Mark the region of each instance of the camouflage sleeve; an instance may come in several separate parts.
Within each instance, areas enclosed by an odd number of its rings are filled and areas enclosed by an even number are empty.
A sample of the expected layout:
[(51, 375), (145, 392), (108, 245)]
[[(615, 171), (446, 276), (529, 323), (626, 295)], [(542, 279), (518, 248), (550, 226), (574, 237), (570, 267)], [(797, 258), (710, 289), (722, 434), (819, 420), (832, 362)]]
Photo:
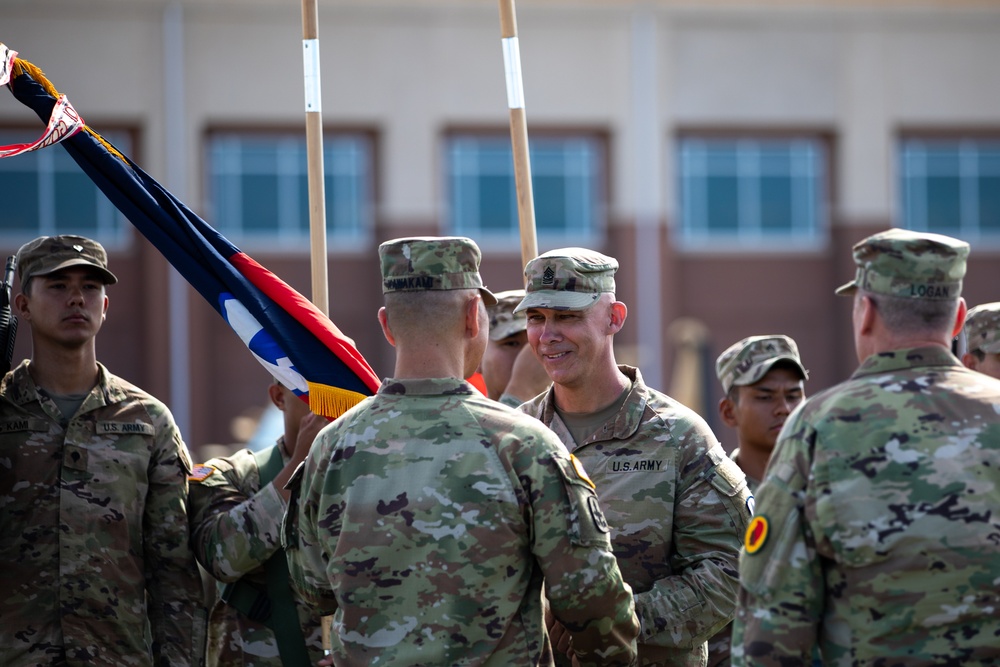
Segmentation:
[(509, 407), (516, 409), (522, 404), (522, 401), (516, 397), (508, 393), (504, 393), (499, 397), (498, 401), (503, 404)]
[[(328, 428), (319, 434), (304, 462), (297, 469), (287, 484), (291, 494), (282, 529), (282, 542), (287, 555), (290, 579), (293, 588), (303, 601), (319, 615), (331, 615), (337, 610), (337, 603), (326, 572), (324, 546), (316, 530), (319, 512), (319, 502), (329, 456), (330, 443), (337, 440), (330, 437)], [(336, 519), (327, 517), (324, 525), (336, 524)], [(331, 525), (329, 531), (338, 531), (337, 526)]]
[(152, 414), (156, 431), (148, 476), (149, 483), (143, 520), (143, 542), (149, 619), (154, 659), (156, 667), (200, 665), (204, 646), (204, 623), (201, 582), (190, 541), (186, 509), (187, 477), (192, 467), (188, 451), (170, 414), (164, 408), (161, 414)]
[(537, 455), (542, 443), (522, 449), (518, 455), (526, 459), (513, 464), (523, 483), (531, 483), (531, 489), (524, 489), (531, 505), (533, 544), (533, 552), (544, 573), (547, 598), (553, 614), (571, 634), (576, 657), (580, 667), (630, 665), (636, 660), (636, 639), (639, 627), (635, 614), (631, 588), (625, 584), (610, 546), (609, 527), (601, 509), (593, 484), (580, 464), (567, 453), (553, 435), (543, 455)]
[(259, 486), (259, 475), (254, 457), (247, 449), (227, 459), (215, 459), (204, 464), (191, 478), (189, 496), (189, 509), (193, 544), (198, 561), (215, 578), (224, 582), (234, 582), (249, 572), (261, 567), (280, 546), (280, 525), (287, 505), (273, 484), (268, 484), (251, 495), (247, 494)]
[(674, 509), (670, 575), (655, 581), (652, 588), (636, 595), (637, 611), (642, 622), (642, 641), (646, 644), (666, 647), (693, 648), (705, 642), (733, 619), (738, 589), (738, 562), (741, 540), (750, 519), (749, 492), (743, 473), (725, 454), (707, 426), (702, 427), (695, 425), (683, 437), (688, 441), (681, 450), (693, 453), (688, 460), (681, 460)]
[(805, 511), (805, 498), (814, 432), (793, 414), (776, 446), (765, 480), (757, 492), (755, 514), (746, 535), (740, 561), (740, 591), (738, 611), (733, 625), (732, 665), (766, 665), (811, 664), (824, 595), (824, 579)]

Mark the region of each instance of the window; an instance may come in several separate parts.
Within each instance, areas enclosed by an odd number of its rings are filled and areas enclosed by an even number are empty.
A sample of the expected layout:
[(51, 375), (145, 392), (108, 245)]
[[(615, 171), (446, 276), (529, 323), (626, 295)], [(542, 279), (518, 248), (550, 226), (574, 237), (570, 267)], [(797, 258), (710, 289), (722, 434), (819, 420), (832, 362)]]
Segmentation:
[[(0, 238), (15, 247), (35, 237), (62, 234), (76, 234), (94, 238), (110, 249), (120, 248), (128, 241), (131, 226), (84, 172), (62, 146), (52, 146), (0, 161), (0, 198), (3, 202), (3, 222), (0, 228)], [(0, 146), (36, 140), (41, 131), (37, 130), (0, 129)], [(131, 152), (131, 134), (123, 130), (102, 131), (102, 135), (128, 156)]]
[(817, 137), (764, 138), (682, 137), (679, 143), (680, 204), (681, 243), (689, 246), (730, 244), (741, 249), (758, 245), (773, 249), (776, 242), (795, 248), (817, 244), (825, 238), (827, 199), (827, 150), (825, 142)]
[[(210, 134), (208, 140), (209, 222), (228, 238), (238, 244), (297, 249), (309, 246), (309, 202), (307, 175), (307, 151), (304, 132), (246, 132), (218, 131)], [(371, 232), (374, 196), (373, 139), (368, 133), (327, 133), (324, 139), (324, 188), (328, 242), (335, 244), (361, 240)]]
[(989, 139), (961, 138), (954, 139), (906, 138), (901, 142), (900, 167), (903, 228), (952, 235), (967, 241), (974, 241), (989, 238), (1000, 241), (1000, 138)]
[[(596, 242), (605, 227), (606, 195), (605, 141), (597, 132), (536, 137), (529, 140), (536, 233), (539, 239), (548, 238), (553, 242), (572, 239), (574, 244)], [(446, 181), (448, 185), (448, 227), (451, 233), (472, 237), (478, 240), (509, 240), (519, 238), (519, 225), (512, 150), (509, 134), (453, 133), (446, 141)]]

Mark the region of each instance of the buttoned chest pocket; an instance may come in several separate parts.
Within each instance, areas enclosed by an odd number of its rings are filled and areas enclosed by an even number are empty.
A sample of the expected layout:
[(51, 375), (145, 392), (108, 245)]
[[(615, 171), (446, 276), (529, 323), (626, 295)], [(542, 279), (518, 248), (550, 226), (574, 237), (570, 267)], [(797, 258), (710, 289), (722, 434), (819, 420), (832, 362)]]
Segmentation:
[[(141, 517), (144, 507), (150, 481), (148, 477), (153, 440), (152, 434), (141, 430), (133, 433), (110, 432), (98, 422), (95, 433), (84, 439), (87, 434), (71, 430), (63, 449), (64, 477), (78, 481), (83, 489), (110, 512), (117, 512), (125, 515)], [(91, 425), (85, 424), (77, 430), (81, 430)], [(152, 426), (142, 424), (147, 427), (152, 431)]]

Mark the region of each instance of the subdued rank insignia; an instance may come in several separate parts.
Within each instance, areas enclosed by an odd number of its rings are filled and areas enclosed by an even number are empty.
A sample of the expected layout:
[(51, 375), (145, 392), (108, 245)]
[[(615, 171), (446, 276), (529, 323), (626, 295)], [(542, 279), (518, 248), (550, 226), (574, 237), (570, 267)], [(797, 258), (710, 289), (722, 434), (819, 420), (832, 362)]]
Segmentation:
[(753, 517), (748, 526), (745, 536), (745, 549), (747, 554), (753, 554), (759, 551), (765, 543), (768, 535), (769, 524), (766, 518), (762, 515), (758, 515)]
[(212, 466), (203, 465), (199, 465), (194, 467), (188, 478), (188, 482), (202, 482), (216, 471)]
[(570, 458), (578, 477), (587, 483), (592, 489), (596, 490), (596, 486), (589, 477), (579, 459), (572, 454), (570, 454)]

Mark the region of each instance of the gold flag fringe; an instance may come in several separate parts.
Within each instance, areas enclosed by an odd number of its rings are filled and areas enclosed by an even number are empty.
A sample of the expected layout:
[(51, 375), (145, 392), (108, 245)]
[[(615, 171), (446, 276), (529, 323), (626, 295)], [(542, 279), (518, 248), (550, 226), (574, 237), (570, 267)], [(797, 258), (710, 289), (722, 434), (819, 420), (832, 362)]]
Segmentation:
[[(20, 58), (15, 58), (14, 64), (12, 70), (13, 79), (26, 73), (41, 85), (46, 92), (50, 94), (53, 98), (58, 100), (61, 96), (54, 86), (47, 78), (40, 68), (31, 63)], [(130, 162), (113, 146), (98, 133), (86, 125), (81, 129), (93, 137), (110, 153), (127, 164)]]
[(367, 397), (363, 394), (327, 385), (307, 381), (309, 389), (309, 404), (312, 411), (318, 414), (335, 419)]

